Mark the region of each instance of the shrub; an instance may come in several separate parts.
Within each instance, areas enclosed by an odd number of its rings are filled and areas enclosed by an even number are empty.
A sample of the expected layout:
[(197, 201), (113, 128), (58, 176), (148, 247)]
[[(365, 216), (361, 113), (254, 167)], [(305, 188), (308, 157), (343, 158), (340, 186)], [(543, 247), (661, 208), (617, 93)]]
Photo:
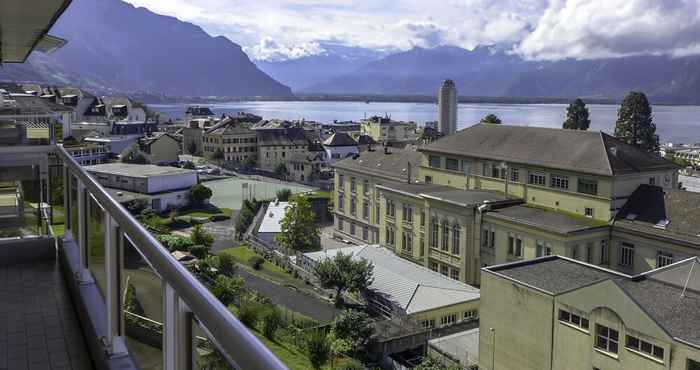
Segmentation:
[(282, 319), (281, 315), (279, 311), (275, 306), (271, 306), (270, 308), (266, 310), (262, 319), (262, 332), (265, 337), (273, 341), (276, 330), (282, 325)]
[(216, 222), (228, 220), (230, 219), (230, 216), (229, 216), (221, 214), (217, 215), (211, 216), (209, 220), (212, 222)]
[(171, 252), (178, 251), (190, 251), (193, 245), (193, 243), (191, 239), (187, 237), (175, 235), (165, 234), (163, 235), (157, 235), (156, 239)]
[(365, 367), (359, 362), (358, 361), (353, 359), (343, 363), (335, 367), (334, 366), (334, 370), (365, 370)]
[(219, 271), (223, 274), (227, 276), (231, 276), (235, 274), (236, 265), (234, 257), (230, 254), (226, 253), (219, 254)]
[(284, 188), (286, 189), (282, 189), (276, 192), (276, 196), (278, 201), (285, 202), (289, 201), (290, 198), (292, 194), (292, 192), (290, 189)]
[[(186, 161), (185, 163), (184, 161), (182, 168), (187, 169), (195, 169), (195, 164), (191, 161)], [(196, 152), (196, 149), (195, 150)]]
[(263, 258), (259, 256), (252, 256), (248, 261), (251, 267), (256, 270), (260, 270), (261, 269), (264, 262), (265, 262), (264, 258)]
[(249, 328), (254, 329), (259, 317), (259, 304), (251, 302), (243, 302), (239, 310), (239, 319), (243, 324)]
[(313, 330), (307, 335), (306, 342), (306, 353), (314, 369), (319, 370), (329, 361), (331, 353), (330, 343), (327, 341), (326, 334), (320, 330)]
[(211, 292), (226, 306), (227, 306), (235, 302), (240, 296), (244, 282), (242, 278), (238, 277), (230, 277), (222, 275), (218, 275)]
[(209, 247), (202, 245), (195, 245), (190, 248), (190, 253), (194, 256), (199, 259), (203, 259), (206, 258), (209, 253)]
[(193, 243), (199, 245), (203, 245), (209, 247), (213, 244), (214, 239), (212, 235), (208, 232), (200, 225), (195, 225), (192, 230), (190, 237), (191, 237)]

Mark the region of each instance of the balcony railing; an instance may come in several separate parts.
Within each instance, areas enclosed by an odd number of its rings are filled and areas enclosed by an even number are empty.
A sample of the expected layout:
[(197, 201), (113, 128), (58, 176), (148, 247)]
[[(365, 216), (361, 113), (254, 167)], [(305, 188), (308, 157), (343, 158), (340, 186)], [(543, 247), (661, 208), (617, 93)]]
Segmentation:
[[(144, 307), (148, 300), (155, 301), (162, 293), (162, 302), (157, 302), (156, 307), (162, 306), (162, 310), (155, 310), (158, 318), (146, 317), (143, 321), (144, 326), (155, 323), (155, 341), (162, 346), (162, 356), (157, 360), (164, 369), (191, 369), (195, 367), (195, 357), (202, 352), (202, 337), (208, 337), (223, 359), (231, 367), (241, 369), (287, 369), (284, 365), (219, 302), (188, 270), (170, 256), (169, 252), (138, 222), (117, 202), (108, 195), (104, 188), (83, 169), (76, 162), (64, 148), (56, 146), (56, 155), (63, 165), (63, 189), (65, 224), (65, 243), (75, 242), (79, 248), (80, 270), (75, 274), (78, 280), (85, 283), (96, 282), (105, 300), (107, 336), (101, 340), (110, 356), (126, 355), (130, 348), (127, 338), (132, 317), (141, 317), (137, 312), (128, 312), (137, 306), (128, 298), (129, 286), (133, 283), (123, 277), (131, 273), (137, 280), (146, 275), (151, 278), (148, 293), (154, 293), (144, 297)], [(148, 264), (135, 269), (131, 260), (126, 262), (130, 248), (134, 249)], [(128, 321), (125, 325), (125, 315)]]

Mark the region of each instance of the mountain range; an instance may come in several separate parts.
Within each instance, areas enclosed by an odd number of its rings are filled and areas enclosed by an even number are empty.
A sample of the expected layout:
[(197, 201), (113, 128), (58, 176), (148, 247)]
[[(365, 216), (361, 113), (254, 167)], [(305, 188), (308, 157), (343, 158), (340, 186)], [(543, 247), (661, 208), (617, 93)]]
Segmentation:
[(98, 92), (147, 92), (177, 96), (288, 97), (292, 95), (291, 90), (259, 70), (237, 44), (224, 37), (211, 37), (198, 26), (170, 17), (156, 14), (144, 8), (138, 8), (120, 0), (74, 0), (67, 10), (52, 29), (51, 34), (67, 39), (67, 45), (50, 55), (34, 52), (26, 64), (6, 65), (0, 70), (0, 80), (27, 81), (79, 86)]
[(643, 91), (655, 102), (684, 103), (700, 103), (700, 57), (637, 56), (590, 60), (530, 61), (510, 52), (512, 45), (479, 46), (471, 50), (448, 46), (389, 52), (328, 42), (320, 44), (320, 54), (294, 59), (260, 60), (253, 62), (239, 45), (222, 36), (213, 37), (196, 25), (133, 6), (121, 0), (75, 0), (50, 32), (67, 39), (68, 44), (51, 55), (33, 53), (26, 64), (3, 66), (0, 70), (0, 80), (7, 80), (77, 86), (105, 94), (123, 93), (142, 96), (217, 97), (245, 98), (258, 97), (289, 99), (295, 94), (358, 95), (416, 95), (435, 96), (443, 80), (449, 78), (456, 82), (459, 95), (477, 97), (539, 97), (619, 99), (631, 90)]

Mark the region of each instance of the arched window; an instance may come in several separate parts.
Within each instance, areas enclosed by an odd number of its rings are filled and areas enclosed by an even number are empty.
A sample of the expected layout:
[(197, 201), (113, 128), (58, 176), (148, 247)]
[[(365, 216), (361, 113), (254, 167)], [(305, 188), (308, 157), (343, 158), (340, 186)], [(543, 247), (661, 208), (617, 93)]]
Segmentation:
[(441, 249), (444, 251), (448, 251), (449, 250), (448, 246), (449, 242), (449, 228), (450, 230), (449, 224), (447, 220), (443, 220), (442, 227), (443, 236), (442, 237)]
[(439, 230), (438, 222), (437, 218), (433, 217), (431, 220), (430, 244), (431, 249), (432, 248), (437, 248), (438, 246), (438, 236)]
[(452, 239), (452, 254), (459, 255), (460, 253), (460, 227), (456, 222), (453, 226)]

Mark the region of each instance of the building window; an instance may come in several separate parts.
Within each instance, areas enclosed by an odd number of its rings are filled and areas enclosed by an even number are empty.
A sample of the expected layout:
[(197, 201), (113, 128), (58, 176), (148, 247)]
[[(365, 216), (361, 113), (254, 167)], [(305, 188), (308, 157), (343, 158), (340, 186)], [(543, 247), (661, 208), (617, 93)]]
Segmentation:
[(436, 218), (433, 218), (431, 222), (430, 243), (430, 247), (433, 248), (437, 248), (438, 244), (438, 235), (439, 231), (438, 222)]
[(453, 268), (451, 268), (450, 271), (450, 278), (454, 279), (455, 280), (459, 280), (459, 269)]
[(586, 207), (584, 212), (586, 217), (593, 218), (594, 214), (594, 209), (592, 208)]
[(459, 225), (453, 225), (452, 240), (452, 254), (457, 255), (461, 254), (460, 253), (460, 229)]
[(465, 311), (463, 316), (463, 320), (466, 321), (474, 320), (478, 318), (478, 311), (474, 310), (469, 310), (471, 311)]
[(571, 258), (577, 260), (578, 260), (579, 257), (578, 252), (579, 246), (577, 245), (573, 245), (575, 246), (572, 246)]
[(508, 249), (507, 251), (508, 255), (513, 255), (514, 253), (514, 249), (515, 239), (513, 236), (509, 236), (508, 239)]
[(378, 203), (376, 204), (375, 215), (375, 223), (378, 224), (380, 223), (380, 204)]
[(363, 193), (364, 195), (368, 195), (369, 193), (369, 182), (368, 180), (364, 180), (363, 183)]
[(657, 256), (657, 268), (659, 268), (672, 264), (674, 259), (672, 253), (662, 251), (658, 251)]
[(541, 241), (537, 241), (536, 244), (536, 256), (539, 257), (547, 256), (551, 255), (551, 248), (545, 245), (545, 242)]
[(351, 197), (350, 204), (350, 209), (351, 215), (355, 216), (356, 214), (356, 199), (355, 197)]
[(351, 223), (350, 226), (350, 234), (354, 236), (356, 232), (356, 225), (353, 223)]
[(402, 248), (405, 252), (410, 253), (412, 253), (412, 247), (413, 243), (412, 239), (413, 235), (411, 231), (404, 230), (402, 236)]
[(519, 182), (520, 178), (519, 177), (519, 169), (517, 168), (511, 168), (510, 171), (510, 180), (513, 182)]
[(649, 178), (649, 185), (650, 185), (654, 186), (656, 183), (656, 179), (654, 177), (650, 177), (652, 178)]
[(395, 217), (395, 203), (391, 200), (386, 199), (386, 215), (389, 217)]
[(344, 210), (344, 194), (342, 193), (338, 193), (338, 207), (337, 207), (340, 212), (343, 212)]
[(425, 252), (424, 249), (425, 242), (425, 238), (423, 234), (421, 234), (420, 237), (419, 252), (419, 256), (422, 257), (423, 257)]
[(585, 330), (589, 330), (589, 320), (583, 317), (567, 311), (559, 309), (559, 321), (568, 323), (578, 327)]
[(438, 263), (433, 261), (431, 261), (429, 265), (430, 269), (437, 272), (438, 270)]
[(489, 248), (491, 248), (491, 249), (495, 248), (495, 231), (491, 230), (490, 233), (489, 244)]
[(596, 336), (595, 347), (601, 350), (615, 354), (619, 353), (618, 352), (618, 347), (619, 335), (618, 331), (598, 324), (596, 324)]
[(687, 370), (700, 370), (700, 362), (689, 359), (687, 359)]
[(568, 189), (569, 187), (569, 180), (568, 176), (558, 175), (552, 175), (550, 178), (550, 187), (555, 188), (564, 189)]
[(340, 174), (338, 176), (338, 189), (342, 191), (343, 188), (344, 190), (344, 175)]
[(428, 184), (432, 184), (433, 181), (432, 176), (425, 176), (425, 183)]
[(452, 325), (456, 323), (456, 314), (451, 314), (453, 315), (448, 315), (441, 317), (441, 326), (445, 326)]
[(362, 211), (362, 215), (363, 219), (369, 219), (369, 202), (366, 200), (363, 201)]
[(356, 193), (356, 179), (355, 177), (351, 177), (351, 191), (352, 193)]
[(664, 357), (664, 348), (657, 346), (633, 336), (627, 334), (626, 339), (626, 348), (646, 354), (662, 361), (663, 361)]
[(338, 221), (338, 229), (339, 231), (343, 231), (344, 227), (344, 224), (343, 220), (339, 218)]
[(600, 251), (601, 249), (600, 261), (601, 265), (609, 262), (609, 255), (608, 240), (601, 240), (600, 245), (601, 243), (601, 246)]
[(421, 227), (425, 226), (425, 211), (421, 211), (420, 216), (420, 225)]
[(545, 186), (546, 184), (546, 175), (547, 174), (534, 172), (529, 174), (529, 183), (535, 185)]
[(630, 244), (631, 243), (622, 242), (618, 249), (618, 266), (628, 267), (632, 268), (634, 260), (634, 245)]
[(449, 238), (449, 225), (447, 221), (445, 220), (442, 225), (442, 239), (441, 248), (444, 252), (448, 250)]
[(429, 166), (435, 168), (441, 168), (441, 158), (440, 156), (430, 155), (429, 158)]
[(367, 226), (363, 226), (362, 235), (362, 239), (364, 240), (368, 240), (368, 228)]
[(585, 257), (585, 261), (588, 263), (593, 263), (594, 243), (588, 243), (586, 244)]
[(448, 170), (459, 171), (459, 162), (457, 159), (447, 158), (446, 161), (446, 169)]
[(577, 191), (580, 193), (593, 195), (597, 195), (598, 193), (598, 181), (594, 180), (579, 178), (578, 180), (578, 184)]
[(387, 227), (386, 230), (386, 244), (390, 246), (394, 246), (395, 244), (395, 230), (391, 227)]
[(413, 214), (411, 206), (407, 204), (403, 204), (402, 211), (402, 216), (403, 222), (412, 223), (412, 214)]
[(435, 320), (433, 319), (429, 319), (431, 320), (422, 320), (421, 323), (422, 327), (426, 329), (430, 329), (434, 327), (435, 327)]
[(509, 236), (508, 241), (508, 254), (517, 257), (522, 257), (522, 252), (523, 242), (521, 238), (517, 238), (513, 236)]

